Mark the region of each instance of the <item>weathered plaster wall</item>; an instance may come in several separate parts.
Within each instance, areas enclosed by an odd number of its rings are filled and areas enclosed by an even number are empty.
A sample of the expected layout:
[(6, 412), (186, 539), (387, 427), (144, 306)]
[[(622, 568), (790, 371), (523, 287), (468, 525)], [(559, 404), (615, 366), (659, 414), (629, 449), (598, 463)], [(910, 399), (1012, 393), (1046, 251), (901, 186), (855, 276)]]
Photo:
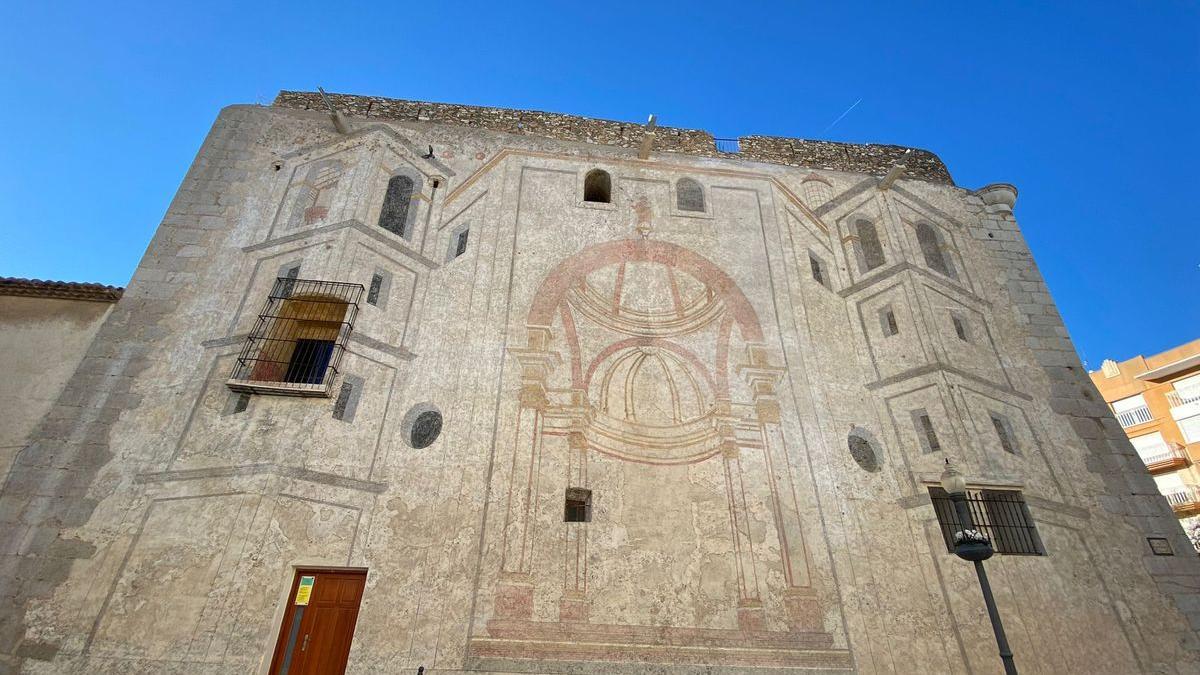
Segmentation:
[[(368, 577), (348, 672), (718, 673), (775, 672), (996, 672), (998, 663), (971, 567), (946, 552), (927, 493), (947, 457), (955, 457), (974, 484), (1022, 489), (1049, 555), (997, 557), (987, 563), (1019, 662), (1024, 672), (1195, 672), (1197, 563), (1193, 556), (1153, 557), (1144, 537), (1161, 534), (1187, 552), (1178, 525), (1113, 422), (1071, 373), (1082, 371), (1009, 211), (991, 190), (975, 194), (941, 183), (903, 178), (886, 191), (866, 169), (832, 171), (669, 152), (640, 161), (629, 147), (502, 133), (478, 124), (350, 117), (351, 134), (338, 134), (322, 111), (234, 106), (221, 112), (132, 282), (0, 490), (1, 663), (30, 672), (265, 672), (294, 570), (301, 565), (366, 568)], [(255, 395), (240, 413), (225, 382), (276, 276), (297, 264), (302, 278), (369, 284), (374, 273), (389, 276), (386, 300), (361, 306), (339, 375), (360, 385), (352, 417), (338, 419), (332, 399)], [(401, 172), (420, 186), (404, 238), (376, 226), (388, 180)], [(436, 443), (417, 451), (405, 441), (410, 411), (440, 408), (446, 423)], [(863, 271), (853, 227), (863, 217), (877, 225), (886, 264)], [(952, 275), (929, 269), (914, 233), (921, 222), (937, 229)], [(561, 521), (566, 487), (591, 488), (594, 519), (583, 525)], [(582, 202), (583, 175), (598, 166), (613, 176), (612, 204)], [(682, 176), (702, 184), (704, 211), (679, 210), (675, 192)], [(910, 416), (926, 410), (942, 447), (927, 453)], [(846, 436), (853, 430), (874, 440), (875, 462), (851, 458)], [(1001, 450), (988, 414), (1010, 419), (1019, 452)], [(877, 313), (888, 305), (898, 318), (899, 334), (884, 336)], [(464, 256), (447, 255), (463, 227), (471, 232)], [(950, 317), (966, 320), (971, 339), (957, 338)]]
[(82, 359), (87, 348), (112, 307), (110, 303), (50, 298), (9, 296), (0, 294), (0, 371), (5, 374), (0, 380), (0, 475), (7, 473), (13, 457), (24, 444), (27, 436), (50, 408)]

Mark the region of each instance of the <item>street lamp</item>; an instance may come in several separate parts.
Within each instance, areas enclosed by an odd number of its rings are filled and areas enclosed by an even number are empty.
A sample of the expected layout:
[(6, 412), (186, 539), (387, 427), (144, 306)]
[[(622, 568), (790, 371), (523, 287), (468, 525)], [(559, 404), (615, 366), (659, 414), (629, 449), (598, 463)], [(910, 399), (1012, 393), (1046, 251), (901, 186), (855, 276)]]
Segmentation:
[(953, 533), (954, 553), (960, 558), (973, 562), (985, 602), (1006, 675), (1017, 675), (1017, 671), (986, 573), (983, 566), (983, 561), (991, 557), (994, 550), (987, 536), (975, 528), (967, 500), (967, 490), (965, 478), (947, 458), (946, 467), (941, 477), (942, 487), (948, 494), (955, 508), (961, 529)]

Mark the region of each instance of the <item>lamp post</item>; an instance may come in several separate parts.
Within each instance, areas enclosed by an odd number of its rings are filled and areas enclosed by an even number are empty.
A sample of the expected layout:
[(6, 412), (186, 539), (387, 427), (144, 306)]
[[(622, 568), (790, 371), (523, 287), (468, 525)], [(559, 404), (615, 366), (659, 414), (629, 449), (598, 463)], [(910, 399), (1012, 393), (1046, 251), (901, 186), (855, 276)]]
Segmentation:
[(983, 566), (983, 561), (991, 557), (995, 552), (988, 538), (980, 531), (975, 529), (967, 500), (967, 490), (965, 477), (946, 459), (946, 468), (941, 476), (942, 487), (948, 494), (955, 508), (961, 529), (953, 533), (954, 551), (958, 557), (973, 562), (977, 575), (1006, 675), (1017, 675), (1017, 670), (987, 576)]

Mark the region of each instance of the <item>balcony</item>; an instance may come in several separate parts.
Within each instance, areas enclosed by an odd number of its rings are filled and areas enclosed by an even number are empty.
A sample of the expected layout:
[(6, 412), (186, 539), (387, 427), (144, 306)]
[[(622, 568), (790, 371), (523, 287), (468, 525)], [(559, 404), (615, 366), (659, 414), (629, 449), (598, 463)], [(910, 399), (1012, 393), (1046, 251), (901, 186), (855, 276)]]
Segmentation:
[(1179, 420), (1200, 414), (1200, 388), (1190, 388), (1186, 389), (1178, 389), (1167, 393), (1166, 397), (1171, 408), (1171, 415), (1175, 420)]
[(1180, 446), (1174, 446), (1163, 443), (1162, 445), (1139, 453), (1148, 470), (1153, 474), (1177, 470), (1192, 463), (1186, 450)]
[(1123, 428), (1127, 428), (1152, 421), (1154, 418), (1147, 406), (1143, 405), (1124, 412), (1116, 413), (1116, 417)]
[(1200, 488), (1193, 485), (1187, 485), (1181, 489), (1177, 489), (1164, 495), (1176, 513), (1185, 512), (1190, 512), (1200, 508)]

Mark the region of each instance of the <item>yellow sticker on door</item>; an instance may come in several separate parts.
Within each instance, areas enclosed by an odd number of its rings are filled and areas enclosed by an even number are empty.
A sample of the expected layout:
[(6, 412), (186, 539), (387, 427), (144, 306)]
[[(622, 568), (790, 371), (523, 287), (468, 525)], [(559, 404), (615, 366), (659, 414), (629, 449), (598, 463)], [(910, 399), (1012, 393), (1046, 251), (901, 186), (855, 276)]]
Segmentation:
[(305, 606), (309, 604), (310, 599), (315, 580), (315, 576), (302, 576), (299, 582), (295, 598), (295, 605), (300, 606)]

